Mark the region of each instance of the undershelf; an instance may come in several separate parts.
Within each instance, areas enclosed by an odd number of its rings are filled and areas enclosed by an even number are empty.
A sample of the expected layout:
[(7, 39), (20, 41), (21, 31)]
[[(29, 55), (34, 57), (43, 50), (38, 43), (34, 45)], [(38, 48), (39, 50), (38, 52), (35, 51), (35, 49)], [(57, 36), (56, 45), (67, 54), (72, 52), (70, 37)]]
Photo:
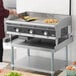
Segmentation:
[[(50, 58), (46, 58), (37, 56), (27, 56), (17, 61), (15, 61), (15, 63), (14, 67), (18, 68), (22, 68), (23, 69), (36, 71), (48, 73), (51, 73), (51, 59)], [(54, 66), (55, 64), (54, 69), (56, 71), (63, 68), (64, 66), (65, 68), (65, 62), (66, 61), (62, 60), (55, 59), (54, 62), (55, 63)]]

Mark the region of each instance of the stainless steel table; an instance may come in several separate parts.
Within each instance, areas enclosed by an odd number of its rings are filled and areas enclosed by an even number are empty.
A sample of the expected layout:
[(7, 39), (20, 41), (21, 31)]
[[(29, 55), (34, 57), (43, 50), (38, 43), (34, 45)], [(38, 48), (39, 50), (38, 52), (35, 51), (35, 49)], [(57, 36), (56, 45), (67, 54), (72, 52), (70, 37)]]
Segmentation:
[[(55, 71), (59, 69), (57, 67), (55, 70), (56, 65), (55, 67), (55, 62), (57, 64), (57, 62), (59, 62), (58, 60), (55, 60), (54, 55), (55, 51), (56, 53), (55, 49), (53, 49), (42, 47), (32, 46), (26, 45), (22, 42), (25, 40), (20, 39), (22, 40), (19, 39), (15, 39), (17, 40), (11, 41), (12, 54), (11, 59), (12, 59), (11, 66), (12, 64), (12, 69), (14, 69), (14, 67), (17, 67), (25, 69), (37, 71), (49, 73), (52, 75), (50, 76), (54, 76)], [(15, 62), (14, 59), (14, 47), (20, 47), (27, 48), (28, 56), (24, 58), (25, 59), (18, 61), (20, 62)], [(34, 49), (43, 50), (51, 53), (51, 59), (44, 58), (40, 57), (34, 57), (30, 55), (30, 49)], [(65, 61), (61, 62), (60, 63), (60, 64), (64, 64), (65, 65), (60, 65), (63, 67), (68, 65), (68, 47), (66, 44), (65, 51)], [(56, 62), (54, 61), (58, 61)], [(11, 35), (10, 36), (11, 38)], [(21, 63), (22, 62), (24, 63)], [(26, 66), (23, 66), (24, 65)]]

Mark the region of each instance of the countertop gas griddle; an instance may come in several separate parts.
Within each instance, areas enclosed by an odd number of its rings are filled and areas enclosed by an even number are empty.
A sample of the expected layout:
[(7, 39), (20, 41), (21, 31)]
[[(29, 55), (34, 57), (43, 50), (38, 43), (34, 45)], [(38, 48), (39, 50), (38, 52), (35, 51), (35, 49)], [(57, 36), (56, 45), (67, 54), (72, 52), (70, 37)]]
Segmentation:
[[(12, 16), (8, 16), (10, 17), (6, 20), (7, 29), (7, 33), (10, 34), (23, 36), (28, 38), (26, 39), (25, 37), (25, 43), (27, 43), (31, 46), (36, 45), (36, 48), (38, 44), (39, 46), (39, 42), (42, 46), (45, 44), (47, 44), (44, 46), (48, 45), (50, 47), (52, 46), (53, 49), (58, 49), (66, 45), (72, 41), (72, 35), (71, 26), (72, 28), (71, 20), (71, 16), (67, 15), (55, 14), (44, 13), (32, 12), (26, 12), (19, 14), (19, 17)], [(55, 19), (57, 22), (54, 22)]]

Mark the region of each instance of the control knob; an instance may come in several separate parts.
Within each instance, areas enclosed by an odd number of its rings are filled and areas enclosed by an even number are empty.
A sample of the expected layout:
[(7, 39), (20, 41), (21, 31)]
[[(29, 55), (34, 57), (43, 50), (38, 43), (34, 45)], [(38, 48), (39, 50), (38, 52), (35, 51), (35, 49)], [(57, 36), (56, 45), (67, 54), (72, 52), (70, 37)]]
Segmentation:
[(45, 30), (44, 35), (47, 36), (48, 34), (47, 30), (46, 32)]
[(32, 34), (33, 34), (33, 30), (30, 30), (29, 33)]
[(20, 29), (16, 28), (16, 32), (19, 32), (19, 30)]

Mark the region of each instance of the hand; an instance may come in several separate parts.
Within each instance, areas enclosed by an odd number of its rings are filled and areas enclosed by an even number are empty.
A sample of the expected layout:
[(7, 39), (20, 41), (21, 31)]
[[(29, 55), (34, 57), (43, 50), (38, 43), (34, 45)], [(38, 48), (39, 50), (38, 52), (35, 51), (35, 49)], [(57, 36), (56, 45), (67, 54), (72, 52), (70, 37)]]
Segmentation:
[(9, 14), (15, 15), (18, 16), (18, 15), (15, 9), (9, 9)]

